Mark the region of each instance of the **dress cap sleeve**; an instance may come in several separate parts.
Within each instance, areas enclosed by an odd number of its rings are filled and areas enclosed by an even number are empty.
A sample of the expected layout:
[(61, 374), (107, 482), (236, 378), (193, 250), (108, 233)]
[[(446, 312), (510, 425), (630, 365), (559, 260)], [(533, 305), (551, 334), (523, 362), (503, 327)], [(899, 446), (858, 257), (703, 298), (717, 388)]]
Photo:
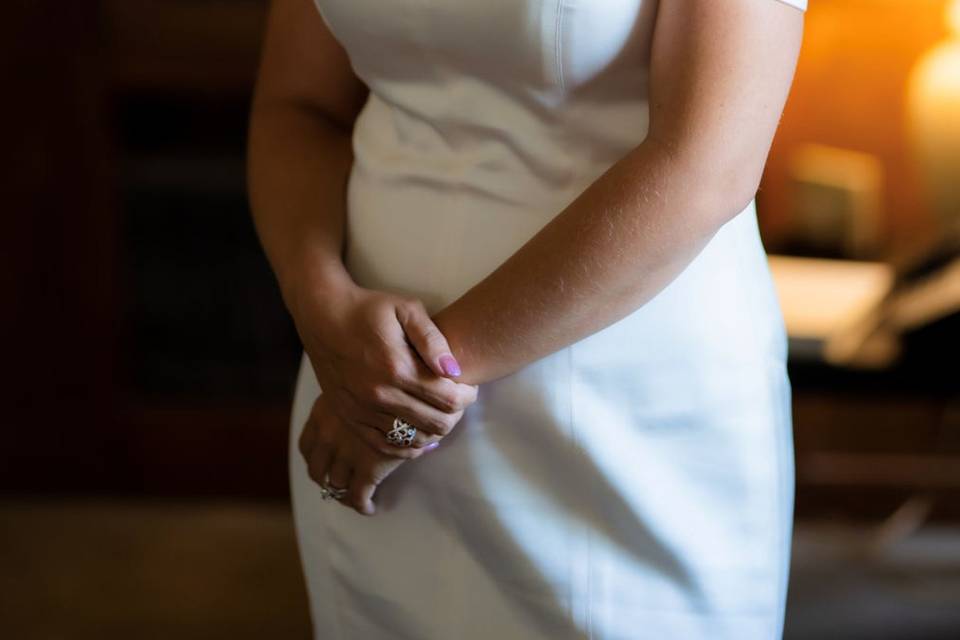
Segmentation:
[(778, 0), (780, 1), (793, 6), (801, 10), (802, 11), (806, 11), (807, 7), (808, 0)]

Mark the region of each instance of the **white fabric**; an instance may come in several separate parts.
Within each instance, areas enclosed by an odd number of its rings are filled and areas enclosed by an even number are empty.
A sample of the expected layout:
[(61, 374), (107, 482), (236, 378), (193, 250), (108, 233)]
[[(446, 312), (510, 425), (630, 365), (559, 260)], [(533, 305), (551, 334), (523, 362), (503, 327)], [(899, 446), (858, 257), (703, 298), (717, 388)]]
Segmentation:
[[(751, 204), (722, 228), (686, 270), (654, 299), (612, 326), (481, 388), (479, 398), (438, 449), (399, 468), (377, 492), (378, 514), (371, 518), (322, 499), (294, 445), (319, 389), (306, 358), (302, 361), (291, 422), (290, 468), (296, 525), (317, 637), (328, 640), (649, 639), (765, 639), (781, 637), (785, 601), (794, 496), (790, 396), (784, 327)], [(354, 132), (355, 163), (348, 185), (347, 267), (361, 285), (420, 296), (434, 312), (457, 298), (514, 252), (616, 160), (644, 139), (647, 125), (646, 74), (655, 3), (648, 0), (495, 0), (481, 2), (346, 0), (316, 0), (325, 20), (349, 53), (355, 71), (372, 89)]]

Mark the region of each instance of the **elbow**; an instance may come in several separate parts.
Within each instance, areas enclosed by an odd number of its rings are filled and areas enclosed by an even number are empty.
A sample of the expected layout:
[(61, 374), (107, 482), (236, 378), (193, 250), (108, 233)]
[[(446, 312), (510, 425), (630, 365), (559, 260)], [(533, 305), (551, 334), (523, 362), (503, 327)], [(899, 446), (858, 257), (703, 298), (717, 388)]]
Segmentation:
[(701, 211), (709, 230), (715, 231), (733, 219), (750, 206), (759, 188), (763, 167), (755, 162), (726, 161), (710, 163), (699, 172), (699, 179), (693, 183), (697, 185)]
[(766, 161), (766, 154), (757, 154), (755, 148), (730, 148), (729, 144), (722, 154), (715, 151), (723, 146), (685, 145), (667, 144), (659, 142), (653, 143), (664, 162), (671, 167), (670, 173), (676, 185), (676, 192), (685, 193), (709, 232), (714, 232), (741, 213), (751, 204), (758, 190)]
[(252, 127), (257, 121), (277, 119), (288, 121), (292, 118), (301, 121), (305, 118), (312, 122), (323, 124), (342, 134), (351, 135), (357, 114), (347, 114), (339, 113), (307, 98), (293, 95), (287, 96), (255, 95), (250, 107), (250, 122)]

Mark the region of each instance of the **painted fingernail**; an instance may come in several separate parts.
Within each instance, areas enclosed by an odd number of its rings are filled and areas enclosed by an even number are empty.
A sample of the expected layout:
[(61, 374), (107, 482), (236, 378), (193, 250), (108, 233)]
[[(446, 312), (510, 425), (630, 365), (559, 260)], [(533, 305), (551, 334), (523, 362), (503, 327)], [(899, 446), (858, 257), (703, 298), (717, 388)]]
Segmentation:
[(461, 370), (459, 364), (453, 356), (449, 354), (442, 355), (439, 360), (442, 370), (448, 375), (453, 376), (457, 376), (461, 375)]
[(425, 451), (430, 451), (436, 449), (441, 444), (438, 442), (433, 442), (423, 447)]

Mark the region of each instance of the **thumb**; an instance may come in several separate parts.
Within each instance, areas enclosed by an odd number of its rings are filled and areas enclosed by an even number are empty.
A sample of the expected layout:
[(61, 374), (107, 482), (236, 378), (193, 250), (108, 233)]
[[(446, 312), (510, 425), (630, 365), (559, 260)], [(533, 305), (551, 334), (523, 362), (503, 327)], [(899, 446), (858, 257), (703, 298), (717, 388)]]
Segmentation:
[(417, 300), (397, 306), (397, 317), (408, 339), (419, 355), (431, 370), (438, 375), (453, 378), (461, 375), (460, 367), (453, 355), (445, 337), (430, 317), (422, 302)]

